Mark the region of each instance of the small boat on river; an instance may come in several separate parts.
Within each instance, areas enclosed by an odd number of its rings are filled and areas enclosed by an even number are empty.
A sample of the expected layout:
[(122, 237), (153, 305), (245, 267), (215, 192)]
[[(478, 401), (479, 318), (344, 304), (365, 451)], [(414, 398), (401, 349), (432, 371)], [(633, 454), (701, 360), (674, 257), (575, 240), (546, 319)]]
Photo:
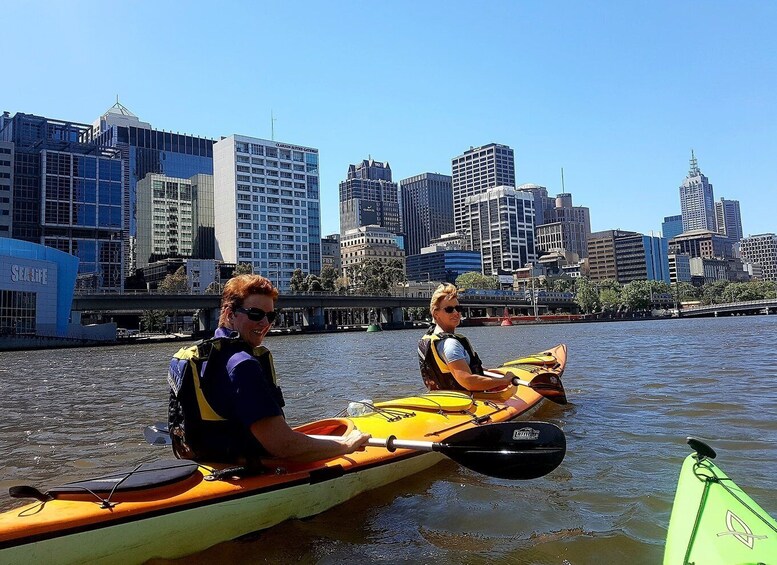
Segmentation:
[[(447, 456), (474, 471), (505, 479), (530, 479), (549, 473), (562, 462), (567, 445), (562, 431), (550, 423), (524, 421), (544, 402), (567, 402), (559, 379), (566, 365), (566, 346), (561, 346), (510, 362), (490, 371), (506, 376), (505, 384), (495, 390), (478, 393), (436, 391), (367, 405), (363, 415), (349, 416), (345, 413), (296, 428), (303, 433), (341, 437), (356, 427), (374, 436), (366, 450), (328, 460), (270, 468), (259, 474), (249, 474), (243, 469), (178, 460), (161, 460), (94, 479), (70, 483), (43, 491), (29, 485), (10, 488), (11, 497), (36, 499), (31, 503), (0, 514), (0, 564), (142, 563), (152, 558), (178, 558), (200, 551), (218, 543), (270, 527), (288, 519), (313, 516), (358, 495), (427, 469)], [(165, 443), (167, 430), (148, 427), (150, 442)]]

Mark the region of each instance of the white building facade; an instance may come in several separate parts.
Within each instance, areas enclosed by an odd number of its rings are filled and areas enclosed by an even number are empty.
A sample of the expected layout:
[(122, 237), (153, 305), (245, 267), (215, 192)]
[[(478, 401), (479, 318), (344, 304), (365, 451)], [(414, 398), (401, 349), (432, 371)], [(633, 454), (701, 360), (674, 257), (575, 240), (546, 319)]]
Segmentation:
[(499, 186), (487, 190), (483, 193), (467, 197), (464, 201), (465, 231), (468, 249), (480, 250), (482, 255), (482, 274), (487, 275), (508, 274), (536, 260), (534, 233), (534, 211), (533, 196), (529, 193), (521, 192), (510, 186)]
[(761, 278), (768, 281), (777, 281), (777, 235), (770, 233), (744, 237), (740, 246), (740, 250), (743, 261), (756, 264), (760, 267), (762, 273)]
[(295, 269), (301, 269), (303, 273), (319, 274), (321, 266), (320, 211), (318, 149), (232, 134), (214, 144), (214, 207), (216, 258), (226, 262), (250, 263), (255, 273), (265, 275), (276, 284), (282, 292), (289, 290), (289, 282)]

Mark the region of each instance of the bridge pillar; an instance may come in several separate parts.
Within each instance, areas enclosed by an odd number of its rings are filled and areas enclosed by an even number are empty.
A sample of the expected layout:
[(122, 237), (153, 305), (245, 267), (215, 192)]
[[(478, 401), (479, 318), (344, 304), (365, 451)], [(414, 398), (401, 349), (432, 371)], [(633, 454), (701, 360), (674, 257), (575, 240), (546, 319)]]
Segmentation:
[(319, 306), (316, 307), (303, 309), (303, 326), (309, 329), (317, 330), (324, 328), (324, 317), (323, 308)]
[(208, 308), (199, 309), (197, 320), (197, 327), (200, 332), (210, 333), (214, 332), (218, 325), (218, 320), (220, 313), (220, 309)]

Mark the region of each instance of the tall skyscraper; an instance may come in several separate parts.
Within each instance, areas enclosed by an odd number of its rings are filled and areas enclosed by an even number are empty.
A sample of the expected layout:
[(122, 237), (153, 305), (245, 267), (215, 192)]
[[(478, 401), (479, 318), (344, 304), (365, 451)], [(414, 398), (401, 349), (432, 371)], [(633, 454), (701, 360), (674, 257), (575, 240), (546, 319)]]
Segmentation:
[(266, 276), (283, 291), (289, 291), (289, 282), (295, 269), (300, 269), (305, 273), (321, 273), (321, 248), (318, 149), (236, 135), (221, 139), (214, 146), (214, 191), (217, 196), (214, 203), (216, 258), (229, 262), (252, 264), (255, 272)]
[(743, 236), (743, 232), (739, 201), (737, 200), (727, 200), (721, 197), (720, 200), (715, 202), (715, 209), (717, 232), (726, 236), (734, 243), (740, 241)]
[(13, 143), (14, 153), (12, 230), (11, 237), (51, 247), (78, 257), (78, 286), (117, 291), (123, 288), (124, 197), (125, 187), (122, 174), (125, 164), (118, 150), (98, 146), (94, 141), (92, 126), (22, 113), (18, 113), (11, 117), (4, 117), (0, 140)]
[(682, 233), (683, 231), (682, 215), (665, 216), (662, 225), (662, 235), (665, 239), (669, 240)]
[(155, 174), (149, 174), (137, 183), (137, 267), (142, 268), (155, 261), (170, 258), (198, 258), (209, 244), (203, 241), (209, 234), (210, 256), (213, 257), (213, 181), (211, 175), (197, 175), (189, 179), (181, 179)]
[(346, 179), (339, 184), (340, 219), (340, 232), (343, 236), (346, 231), (369, 225), (378, 225), (395, 234), (400, 234), (401, 225), (397, 183), (393, 182), (390, 164), (369, 159), (349, 166)]
[(492, 143), (478, 148), (472, 147), (461, 155), (452, 159), (452, 182), (454, 221), (454, 227), (456, 231), (463, 232), (469, 228), (465, 215), (465, 201), (468, 197), (484, 193), (489, 188), (500, 186), (515, 187), (515, 173), (514, 152), (509, 146)]
[(482, 273), (486, 275), (509, 274), (536, 259), (534, 237), (534, 219), (533, 196), (527, 193), (516, 191), (514, 187), (498, 186), (468, 197), (464, 200), (465, 240), (469, 249), (482, 251)]
[(694, 230), (705, 230), (716, 231), (716, 226), (714, 205), (713, 188), (708, 179), (699, 169), (697, 160), (692, 150), (689, 173), (679, 188), (681, 209), (683, 232)]
[(213, 175), (213, 140), (194, 136), (153, 129), (149, 123), (143, 122), (118, 101), (93, 123), (96, 142), (100, 145), (117, 149), (125, 162), (123, 177), (125, 189), (124, 204), (124, 215), (125, 251), (127, 259), (127, 269), (131, 271), (136, 268), (135, 259), (129, 251), (129, 239), (135, 237), (137, 232), (137, 183), (149, 174), (158, 174), (181, 179), (188, 179), (197, 174)]
[(419, 254), (422, 247), (427, 246), (432, 239), (437, 238), (446, 233), (453, 231), (453, 203), (451, 177), (446, 175), (431, 173), (424, 173), (400, 181), (400, 188), (402, 211), (403, 231), (406, 237), (407, 255), (414, 255)]

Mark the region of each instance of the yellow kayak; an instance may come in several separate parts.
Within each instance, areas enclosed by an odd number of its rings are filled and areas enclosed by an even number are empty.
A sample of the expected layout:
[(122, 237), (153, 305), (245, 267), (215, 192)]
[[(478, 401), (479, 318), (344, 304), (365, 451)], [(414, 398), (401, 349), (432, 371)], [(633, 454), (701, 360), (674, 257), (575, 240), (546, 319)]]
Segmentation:
[[(565, 449), (563, 433), (551, 424), (522, 421), (548, 399), (559, 403), (559, 394), (543, 383), (552, 378), (563, 393), (559, 379), (566, 364), (566, 347), (561, 345), (547, 351), (507, 363), (493, 371), (509, 376), (499, 389), (472, 394), (438, 391), (373, 404), (365, 415), (321, 420), (296, 428), (305, 433), (330, 436), (346, 435), (355, 427), (378, 439), (363, 451), (325, 461), (291, 465), (248, 476), (213, 466), (178, 460), (163, 460), (89, 481), (71, 483), (42, 492), (32, 487), (12, 487), (11, 496), (37, 498), (34, 502), (0, 514), (0, 563), (92, 564), (99, 563), (141, 563), (152, 558), (178, 558), (292, 518), (310, 517), (363, 493), (429, 468), (447, 456), (477, 471), (500, 477), (524, 479), (548, 473), (562, 461)], [(521, 422), (505, 423), (520, 417)]]

